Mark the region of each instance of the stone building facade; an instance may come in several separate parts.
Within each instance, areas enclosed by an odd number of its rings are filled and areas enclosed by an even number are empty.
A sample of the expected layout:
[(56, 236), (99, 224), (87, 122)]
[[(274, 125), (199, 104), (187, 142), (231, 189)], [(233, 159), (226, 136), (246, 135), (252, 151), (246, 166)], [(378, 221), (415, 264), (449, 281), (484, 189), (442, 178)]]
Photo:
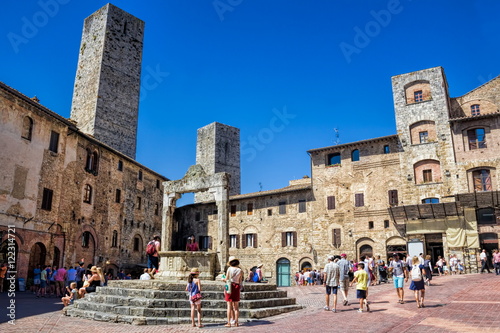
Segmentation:
[(140, 74), (142, 48), (143, 22), (109, 3), (85, 20), (70, 121), (46, 108), (35, 99), (31, 99), (0, 82), (0, 130), (2, 177), (0, 181), (0, 261), (8, 260), (14, 243), (18, 278), (30, 278), (35, 265), (70, 266), (84, 258), (85, 262), (102, 266), (116, 274), (119, 268), (132, 268), (145, 262), (145, 245), (152, 235), (161, 231), (162, 183), (168, 179), (135, 161)]
[[(260, 263), (264, 263), (266, 277), (280, 285), (289, 285), (289, 274), (304, 268), (322, 269), (329, 254), (347, 253), (349, 258), (355, 260), (364, 255), (379, 255), (385, 260), (394, 253), (411, 255), (418, 251), (430, 254), (434, 262), (440, 256), (455, 254), (464, 262), (468, 272), (477, 271), (479, 249), (484, 248), (490, 251), (498, 247), (500, 212), (500, 195), (496, 172), (500, 166), (499, 77), (460, 97), (449, 97), (448, 86), (443, 68), (437, 67), (392, 77), (397, 134), (389, 136), (308, 150), (311, 161), (311, 177), (291, 182), (289, 186), (282, 189), (230, 196), (230, 255), (238, 256), (244, 268), (249, 269)], [(214, 236), (214, 204), (207, 202), (182, 207), (176, 210), (176, 247), (182, 249), (189, 234), (196, 234), (203, 249), (210, 251)]]

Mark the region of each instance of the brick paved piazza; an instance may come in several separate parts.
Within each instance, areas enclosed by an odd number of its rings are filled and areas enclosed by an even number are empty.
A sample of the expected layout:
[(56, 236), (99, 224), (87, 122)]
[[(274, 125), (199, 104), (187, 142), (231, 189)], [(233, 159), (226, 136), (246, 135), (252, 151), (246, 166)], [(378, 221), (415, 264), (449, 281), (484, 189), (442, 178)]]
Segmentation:
[[(432, 286), (427, 288), (425, 308), (418, 309), (406, 284), (405, 289), (405, 304), (398, 304), (396, 294), (391, 284), (371, 287), (369, 291), (372, 313), (357, 313), (357, 305), (344, 306), (339, 305), (340, 312), (334, 313), (322, 309), (324, 302), (323, 286), (305, 287), (293, 287), (285, 288), (291, 297), (296, 297), (298, 302), (304, 306), (303, 310), (264, 319), (241, 323), (240, 328), (224, 328), (222, 318), (220, 324), (208, 324), (201, 330), (186, 325), (154, 326), (135, 326), (123, 324), (107, 323), (75, 318), (66, 317), (61, 314), (62, 303), (55, 299), (37, 299), (28, 293), (16, 293), (17, 317), (15, 327), (6, 323), (6, 309), (8, 298), (6, 292), (0, 296), (1, 314), (0, 332), (56, 332), (60, 333), (93, 332), (125, 332), (129, 333), (140, 332), (188, 332), (203, 331), (210, 332), (233, 331), (286, 332), (302, 332), (306, 331), (323, 332), (483, 332), (500, 332), (500, 277), (493, 274), (473, 274), (457, 276), (434, 277)], [(350, 295), (351, 304), (355, 304), (355, 293), (351, 288)]]

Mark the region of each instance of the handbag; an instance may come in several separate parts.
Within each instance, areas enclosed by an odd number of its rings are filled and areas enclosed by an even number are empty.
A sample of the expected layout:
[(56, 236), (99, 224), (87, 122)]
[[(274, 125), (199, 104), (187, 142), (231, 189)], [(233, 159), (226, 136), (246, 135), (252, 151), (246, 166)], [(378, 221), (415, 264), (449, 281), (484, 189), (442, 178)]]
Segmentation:
[(197, 301), (202, 299), (202, 297), (201, 293), (197, 293), (197, 294), (192, 295), (190, 299), (190, 301), (194, 303), (197, 302)]

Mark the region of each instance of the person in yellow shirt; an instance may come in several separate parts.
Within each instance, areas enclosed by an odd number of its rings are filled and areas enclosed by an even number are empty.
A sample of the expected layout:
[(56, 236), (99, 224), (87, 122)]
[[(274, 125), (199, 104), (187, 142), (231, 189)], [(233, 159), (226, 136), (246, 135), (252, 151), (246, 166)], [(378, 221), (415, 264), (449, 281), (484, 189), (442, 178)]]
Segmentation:
[(363, 313), (363, 305), (367, 306), (366, 307), (366, 311), (369, 312), (370, 310), (366, 297), (368, 286), (368, 279), (369, 281), (368, 273), (364, 269), (365, 263), (361, 262), (358, 265), (358, 270), (354, 274), (354, 280), (350, 283), (351, 287), (355, 282), (357, 284), (356, 288), (357, 294), (357, 298), (359, 299), (360, 305), (358, 312)]

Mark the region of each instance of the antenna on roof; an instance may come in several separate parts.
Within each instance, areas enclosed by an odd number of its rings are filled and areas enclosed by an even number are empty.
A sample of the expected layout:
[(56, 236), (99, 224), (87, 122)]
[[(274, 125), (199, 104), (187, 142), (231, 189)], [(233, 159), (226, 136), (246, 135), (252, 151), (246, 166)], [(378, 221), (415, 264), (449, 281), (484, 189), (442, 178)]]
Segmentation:
[(336, 145), (340, 144), (340, 137), (339, 130), (338, 128), (334, 128), (335, 136), (334, 145)]

